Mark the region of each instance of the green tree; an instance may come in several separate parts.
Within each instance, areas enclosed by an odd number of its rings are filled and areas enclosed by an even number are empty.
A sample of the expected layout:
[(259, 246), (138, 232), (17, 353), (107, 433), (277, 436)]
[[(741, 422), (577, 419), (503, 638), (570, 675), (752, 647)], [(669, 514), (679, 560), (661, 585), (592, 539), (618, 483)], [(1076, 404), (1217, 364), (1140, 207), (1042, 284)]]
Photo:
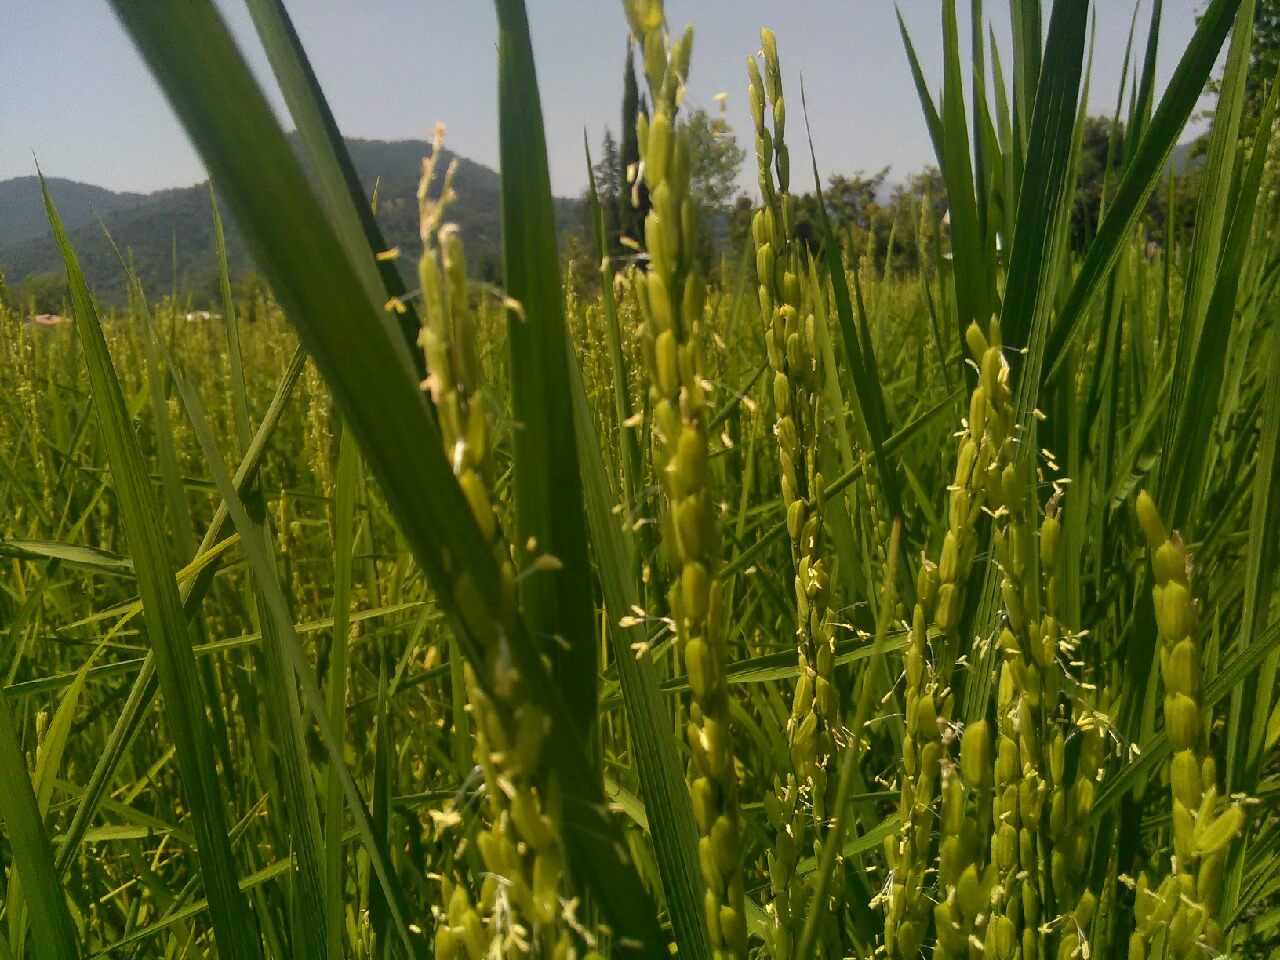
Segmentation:
[[(740, 194), (736, 199), (728, 220), (728, 250), (732, 256), (740, 255), (747, 246), (752, 243), (751, 231), (755, 210), (755, 204), (746, 194)], [(754, 276), (754, 258), (752, 258), (751, 275)]]
[(1262, 111), (1267, 89), (1277, 73), (1277, 67), (1280, 63), (1280, 0), (1258, 0), (1255, 10), (1254, 39), (1250, 69), (1246, 75), (1244, 115), (1248, 120), (1248, 129), (1250, 133)]
[[(610, 129), (606, 128), (603, 138), (599, 158), (592, 169), (600, 204), (608, 251), (611, 256), (617, 256), (623, 252), (620, 240), (620, 205), (625, 186), (618, 144)], [(594, 224), (589, 224), (588, 236), (594, 233)], [(590, 218), (589, 203), (583, 206)]]
[(27, 304), (32, 313), (39, 314), (56, 314), (62, 311), (67, 294), (67, 284), (65, 275), (57, 272), (42, 272), (29, 274), (23, 280), (21, 302)]
[(1083, 251), (1097, 232), (1104, 195), (1113, 196), (1119, 180), (1124, 150), (1124, 127), (1104, 117), (1087, 117), (1083, 125), (1077, 187), (1071, 214), (1070, 234), (1072, 246), (1078, 251)]
[(649, 207), (648, 193), (642, 178), (638, 177), (640, 159), (637, 126), (639, 116), (648, 112), (640, 94), (635, 70), (633, 45), (629, 39), (624, 74), (624, 92), (622, 106), (622, 138), (618, 160), (618, 178), (617, 219), (620, 237), (631, 241), (631, 250), (639, 249), (643, 244), (643, 223)]
[(871, 256), (878, 268), (883, 268), (888, 261), (890, 244), (899, 245), (904, 237), (895, 237), (893, 226), (895, 210), (882, 204), (879, 199), (884, 190), (890, 168), (886, 167), (869, 176), (860, 171), (851, 176), (837, 174), (829, 176), (824, 196), (827, 213), (834, 231), (841, 237), (852, 258)]
[(871, 230), (881, 211), (877, 198), (888, 176), (889, 166), (867, 177), (861, 170), (851, 177), (836, 174), (829, 177), (824, 197), (829, 214), (836, 223), (843, 227), (855, 227), (862, 231)]
[(600, 156), (593, 168), (597, 188), (602, 202), (615, 199), (621, 192), (623, 182), (618, 143), (610, 128), (606, 128), (602, 140)]
[(712, 117), (705, 109), (698, 108), (688, 112), (680, 123), (689, 136), (690, 195), (698, 210), (698, 227), (695, 240), (694, 257), (704, 277), (716, 279), (719, 254), (727, 248), (729, 222), (739, 190), (736, 182), (747, 153), (738, 144), (732, 130), (724, 116)]
[(729, 214), (738, 193), (737, 180), (747, 153), (737, 142), (732, 130), (724, 116), (712, 117), (705, 109), (697, 108), (687, 114), (683, 123), (689, 134), (690, 154), (690, 194), (706, 213)]

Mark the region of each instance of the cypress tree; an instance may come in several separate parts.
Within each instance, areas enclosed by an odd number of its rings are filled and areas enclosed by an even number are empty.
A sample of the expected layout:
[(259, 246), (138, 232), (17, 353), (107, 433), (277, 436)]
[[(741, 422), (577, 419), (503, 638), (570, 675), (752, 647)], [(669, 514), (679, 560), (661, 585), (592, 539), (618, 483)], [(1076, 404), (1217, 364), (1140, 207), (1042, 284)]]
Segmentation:
[(624, 75), (624, 92), (622, 108), (622, 136), (619, 164), (618, 224), (620, 236), (633, 242), (638, 246), (643, 246), (643, 223), (649, 207), (648, 192), (642, 177), (638, 177), (640, 156), (637, 132), (637, 121), (640, 114), (648, 115), (647, 103), (640, 96), (634, 62), (634, 49), (629, 38)]

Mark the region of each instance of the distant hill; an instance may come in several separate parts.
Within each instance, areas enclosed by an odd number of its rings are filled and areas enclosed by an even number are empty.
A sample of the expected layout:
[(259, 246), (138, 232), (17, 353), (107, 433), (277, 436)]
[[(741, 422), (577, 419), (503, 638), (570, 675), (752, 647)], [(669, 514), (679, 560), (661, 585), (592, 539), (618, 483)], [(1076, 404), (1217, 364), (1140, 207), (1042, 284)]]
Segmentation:
[(1171, 153), (1166, 170), (1171, 166), (1175, 174), (1182, 175), (1203, 164), (1205, 155), (1196, 153), (1198, 141), (1191, 141), (1175, 145)]
[[(115, 255), (94, 215), (100, 217), (121, 249), (131, 254), (147, 293), (158, 296), (172, 289), (176, 265), (178, 289), (193, 293), (198, 301), (216, 288), (217, 260), (207, 182), (148, 194), (119, 193), (75, 181), (49, 179), (50, 190), (92, 288), (106, 304), (121, 305), (126, 299), (125, 282)], [(378, 191), (377, 218), (389, 245), (405, 250), (400, 266), (407, 271), (413, 270), (413, 254), (420, 249), (416, 195), (423, 158), (430, 154), (431, 144), (422, 140), (384, 141), (349, 139), (347, 145), (367, 196), (372, 199), (375, 183)], [(38, 182), (33, 176), (0, 182), (0, 270), (11, 285), (17, 286), (30, 274), (63, 270), (43, 208)], [(464, 158), (459, 158), (454, 187), (458, 197), (448, 216), (460, 226), (474, 276), (496, 271), (500, 255), (500, 189), (498, 172)], [(251, 258), (232, 217), (223, 204), (222, 213), (227, 235), (228, 263), (234, 279), (252, 270)], [(578, 200), (556, 199), (555, 208), (558, 229), (563, 234), (579, 228)]]
[[(0, 250), (50, 233), (37, 177), (29, 176), (0, 182)], [(47, 178), (46, 182), (68, 229), (93, 221), (92, 209), (103, 215), (130, 208), (146, 201), (146, 195), (130, 193), (118, 193), (99, 187), (60, 178)]]

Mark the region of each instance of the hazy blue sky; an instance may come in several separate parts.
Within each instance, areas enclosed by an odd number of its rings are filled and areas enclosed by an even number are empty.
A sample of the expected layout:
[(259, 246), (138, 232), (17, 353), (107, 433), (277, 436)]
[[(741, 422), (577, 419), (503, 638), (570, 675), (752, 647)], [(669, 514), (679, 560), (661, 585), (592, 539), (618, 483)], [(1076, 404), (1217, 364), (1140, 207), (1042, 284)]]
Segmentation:
[[(104, 0), (1, 0), (0, 22), (0, 179), (34, 173), (33, 152), (47, 173), (123, 190), (148, 191), (203, 179), (203, 167)], [(696, 25), (689, 102), (715, 110), (714, 94), (727, 92), (730, 121), (744, 144), (749, 143), (745, 58), (759, 47), (758, 27), (770, 25), (779, 37), (795, 149), (803, 143), (798, 78), (804, 77), (819, 164), (824, 173), (874, 170), (889, 164), (900, 178), (933, 160), (905, 57), (891, 0), (668, 0), (668, 16), (675, 26)], [(496, 167), (496, 27), (492, 4), (478, 0), (290, 0), (290, 12), (343, 131), (351, 136), (390, 139), (427, 136), (438, 120), (447, 124), (450, 149)], [(611, 0), (528, 0), (554, 188), (561, 195), (577, 194), (585, 184), (581, 134), (585, 126), (595, 149), (607, 124), (617, 133), (626, 26), (620, 4)], [(1110, 115), (1114, 106), (1134, 0), (1098, 0), (1092, 110)], [(939, 0), (899, 0), (934, 90), (941, 81)], [(1194, 27), (1198, 0), (1166, 0), (1158, 82), (1165, 84)], [(258, 75), (267, 76), (265, 62), (239, 0), (219, 0)], [(986, 8), (1008, 61), (1007, 4), (989, 0)], [(1140, 35), (1152, 0), (1141, 0)]]

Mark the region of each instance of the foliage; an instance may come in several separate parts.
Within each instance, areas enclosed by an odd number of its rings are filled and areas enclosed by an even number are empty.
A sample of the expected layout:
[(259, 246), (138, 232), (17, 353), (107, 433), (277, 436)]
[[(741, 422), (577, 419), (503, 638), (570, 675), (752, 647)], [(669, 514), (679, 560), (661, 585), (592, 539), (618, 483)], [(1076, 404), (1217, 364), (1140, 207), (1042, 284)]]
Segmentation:
[(629, 37), (623, 78), (624, 82), (621, 118), (621, 140), (618, 172), (616, 176), (618, 187), (617, 199), (619, 232), (629, 250), (637, 250), (643, 243), (643, 223), (649, 209), (648, 188), (639, 174), (641, 154), (636, 131), (640, 116), (648, 117), (647, 102), (640, 92), (635, 69), (634, 44)]
[(1255, 121), (1261, 115), (1265, 102), (1268, 85), (1275, 79), (1277, 68), (1280, 64), (1280, 0), (1257, 0), (1254, 17), (1254, 36), (1250, 67), (1246, 81), (1244, 105), (1245, 116)]
[(689, 140), (690, 170), (690, 193), (707, 214), (724, 215), (731, 208), (739, 191), (737, 180), (747, 153), (737, 142), (732, 129), (723, 115), (714, 118), (704, 108), (696, 108), (686, 113), (681, 123)]
[(65, 274), (49, 272), (27, 274), (22, 280), (17, 307), (21, 308), (30, 307), (31, 312), (38, 314), (62, 314), (67, 303), (68, 289)]
[[(599, 201), (602, 213), (604, 234), (607, 239), (607, 248), (611, 256), (622, 257), (624, 249), (621, 243), (621, 222), (623, 194), (624, 190), (629, 191), (618, 145), (611, 129), (607, 128), (602, 138), (599, 157), (592, 169), (599, 196)], [(590, 218), (590, 203), (583, 201), (582, 206), (584, 218)], [(584, 234), (589, 234), (593, 228), (589, 222), (584, 224)]]
[[(236, 285), (214, 234), (219, 316), (188, 322), (166, 278), (145, 287), (119, 256), (130, 322), (103, 322), (70, 241), (59, 231), (77, 326), (41, 329), (0, 308), (0, 883), (0, 957), (48, 960), (106, 955), (304, 958), (761, 957), (1015, 958), (1269, 956), (1280, 930), (1278, 523), (1280, 519), (1280, 238), (1268, 204), (1278, 175), (1266, 162), (1278, 95), (1268, 94), (1252, 144), (1238, 137), (1250, 27), (1232, 0), (1213, 0), (1161, 99), (1091, 127), (1081, 107), (1090, 4), (1012, 5), (1014, 49), (998, 72), (965, 77), (963, 51), (996, 61), (983, 25), (961, 43), (954, 0), (941, 4), (945, 85), (939, 102), (917, 85), (939, 166), (886, 196), (879, 175), (829, 180), (810, 197), (790, 193), (803, 139), (785, 121), (795, 87), (769, 30), (747, 76), (763, 202), (734, 201), (723, 215), (751, 258), (746, 274), (709, 284), (696, 255), (691, 127), (680, 125), (693, 33), (672, 33), (656, 0), (624, 4), (651, 113), (634, 96), (634, 150), (652, 201), (637, 237), (649, 270), (610, 264), (605, 196), (625, 193), (620, 162), (596, 164), (592, 209), (599, 294), (562, 277), (529, 29), (518, 0), (499, 0), (502, 285), (477, 284), (457, 165), (436, 144), (396, 165), (378, 193), (384, 226), (412, 218), (414, 279), (400, 288), (362, 180), (275, 0), (250, 1), (302, 139), (302, 162), (210, 0), (149, 7), (113, 2), (192, 136), (269, 285)], [(1232, 30), (1216, 124), (1195, 195), (1164, 204), (1168, 159)], [(412, 209), (388, 208), (412, 178)]]

